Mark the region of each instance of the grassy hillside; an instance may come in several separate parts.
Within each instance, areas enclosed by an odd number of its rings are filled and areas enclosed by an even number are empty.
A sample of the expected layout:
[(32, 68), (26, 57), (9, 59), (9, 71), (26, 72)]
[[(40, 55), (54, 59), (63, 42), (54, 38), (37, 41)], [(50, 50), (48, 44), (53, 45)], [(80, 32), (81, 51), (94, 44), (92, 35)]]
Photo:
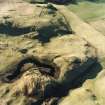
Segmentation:
[[(104, 19), (105, 17), (105, 0), (89, 0), (91, 1), (87, 0), (89, 1), (85, 0), (77, 0), (77, 3), (76, 4), (72, 4), (68, 5), (68, 8), (79, 16), (86, 21), (90, 21), (100, 19)], [(95, 2), (90, 2), (93, 1)]]

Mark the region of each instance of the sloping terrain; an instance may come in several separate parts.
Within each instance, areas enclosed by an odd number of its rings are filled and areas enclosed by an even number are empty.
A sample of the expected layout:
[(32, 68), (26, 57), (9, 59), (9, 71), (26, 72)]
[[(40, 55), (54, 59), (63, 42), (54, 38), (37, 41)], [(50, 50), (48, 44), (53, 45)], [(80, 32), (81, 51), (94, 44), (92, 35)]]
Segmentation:
[(93, 21), (88, 24), (90, 24), (98, 31), (102, 33), (104, 36), (105, 34), (105, 19), (101, 19), (99, 20)]
[[(59, 103), (59, 105), (91, 105), (104, 105), (105, 103), (104, 98), (104, 94), (102, 92), (104, 91), (105, 87), (105, 86), (101, 84), (104, 84), (104, 79), (105, 57), (105, 40), (105, 36), (94, 28), (80, 19), (74, 14), (67, 9), (67, 8), (59, 6), (57, 6), (58, 8), (65, 17), (70, 25), (71, 25), (72, 29), (74, 29), (73, 31), (79, 36), (85, 39), (86, 40), (97, 49), (97, 53), (99, 58), (99, 64), (94, 65), (92, 68), (88, 68), (90, 69), (90, 72), (86, 73), (84, 76), (77, 79), (77, 82), (73, 83), (73, 84), (75, 88), (78, 87), (77, 89), (74, 89), (70, 91), (69, 95), (65, 98), (62, 99)], [(99, 72), (101, 73), (99, 73), (97, 77), (97, 74)]]
[(79, 16), (77, 16), (73, 13), (68, 10), (65, 6), (56, 6), (64, 16), (68, 22), (68, 24), (70, 24), (74, 32), (74, 33), (78, 35), (86, 40), (96, 48), (98, 52), (98, 54), (102, 54), (99, 56), (104, 56), (105, 52), (105, 43), (104, 45), (105, 40), (105, 36), (99, 32), (97, 31), (92, 27), (88, 24), (83, 21), (79, 18), (77, 17)]
[(68, 5), (68, 9), (69, 9), (81, 18), (86, 22), (91, 25), (97, 30), (103, 34), (104, 36), (105, 34), (105, 30), (104, 32), (105, 28), (105, 24), (104, 26), (105, 22), (104, 19), (105, 21), (105, 1), (103, 0), (93, 0), (91, 3), (91, 0), (90, 1), (86, 0), (76, 0), (79, 1), (75, 4)]
[(104, 83), (105, 57), (105, 36), (90, 25), (86, 23), (81, 19), (73, 13), (65, 6), (50, 4), (31, 4), (23, 0), (15, 1), (17, 0), (8, 0), (6, 1), (0, 1), (0, 60), (0, 105), (104, 105), (105, 103), (104, 99), (105, 99), (103, 92), (105, 89)]

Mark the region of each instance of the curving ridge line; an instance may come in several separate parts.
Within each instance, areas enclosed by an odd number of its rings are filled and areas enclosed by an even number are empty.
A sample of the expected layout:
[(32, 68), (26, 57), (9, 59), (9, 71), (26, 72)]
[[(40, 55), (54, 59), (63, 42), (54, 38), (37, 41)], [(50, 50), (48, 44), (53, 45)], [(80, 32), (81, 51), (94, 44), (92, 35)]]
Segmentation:
[(54, 5), (60, 12), (61, 13), (62, 13), (66, 20), (73, 30), (77, 35), (83, 38), (87, 41), (93, 46), (96, 48), (98, 53), (99, 57), (103, 57), (104, 56), (105, 58), (105, 36), (99, 32), (97, 31), (91, 26), (87, 23), (82, 20), (72, 12), (71, 11), (67, 9), (68, 8), (64, 6)]

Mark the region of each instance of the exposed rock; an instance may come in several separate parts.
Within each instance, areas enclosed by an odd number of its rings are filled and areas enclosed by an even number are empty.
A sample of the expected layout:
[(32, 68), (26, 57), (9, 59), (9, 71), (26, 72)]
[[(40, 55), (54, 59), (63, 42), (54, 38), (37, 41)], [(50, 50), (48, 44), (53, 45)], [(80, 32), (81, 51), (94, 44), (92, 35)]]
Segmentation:
[[(77, 79), (79, 80), (76, 81), (77, 85), (75, 86), (79, 88), (76, 88), (73, 90), (69, 92), (69, 95), (63, 98), (59, 101), (59, 105), (64, 105), (62, 104), (69, 105), (77, 105), (75, 104), (82, 105), (103, 105), (105, 104), (103, 91), (105, 90), (104, 79), (104, 73), (105, 75), (104, 71), (105, 72), (103, 68), (105, 67), (101, 64), (102, 65), (98, 64), (94, 64), (92, 68), (90, 68), (90, 72), (87, 73), (83, 76)], [(105, 62), (103, 61), (100, 62), (105, 64)], [(75, 85), (74, 83), (73, 85)]]
[[(76, 81), (74, 80), (83, 73), (88, 70), (88, 66), (89, 68), (96, 60), (96, 53), (95, 49), (84, 40), (77, 36), (73, 35), (68, 35), (66, 36), (58, 37), (54, 38), (48, 43), (47, 43), (43, 46), (37, 42), (34, 42), (34, 40), (29, 39), (24, 39), (24, 41), (22, 37), (18, 38), (11, 38), (10, 36), (10, 42), (8, 41), (11, 45), (0, 54), (2, 61), (0, 65), (0, 77), (1, 81), (0, 90), (2, 91), (6, 91), (7, 87), (9, 92), (7, 93), (1, 93), (1, 96), (0, 101), (4, 102), (4, 98), (7, 97), (5, 101), (5, 103), (11, 102), (11, 105), (15, 103), (16, 103), (17, 96), (22, 98), (17, 99), (21, 105), (21, 102), (25, 105), (29, 103), (35, 103), (39, 102), (38, 100), (44, 99), (52, 96), (54, 97), (58, 97), (64, 95), (66, 91), (68, 91), (69, 88), (72, 81)], [(31, 49), (29, 44), (27, 44), (28, 51), (26, 55), (22, 53), (18, 50), (19, 49), (23, 46), (24, 47), (27, 45), (25, 44), (30, 42), (28, 41), (30, 40), (32, 45), (36, 44)], [(13, 43), (15, 42), (16, 43), (20, 42), (18, 45)], [(39, 90), (36, 89), (38, 84), (39, 88)], [(8, 39), (2, 40), (6, 41), (9, 39), (7, 38)], [(62, 90), (62, 94), (58, 94), (61, 92)], [(23, 100), (27, 100), (26, 102)], [(17, 41), (17, 42), (14, 41), (18, 40)], [(10, 52), (10, 53), (7, 52), (11, 51)], [(11, 48), (13, 47), (14, 49)], [(16, 50), (15, 47), (17, 48)], [(3, 86), (4, 88), (1, 87)], [(59, 92), (58, 90), (59, 87)], [(5, 94), (4, 96), (2, 95)]]
[[(10, 5), (12, 5), (16, 4), (16, 6), (12, 6), (6, 5), (9, 3), (4, 3), (4, 7), (2, 7), (2, 10), (0, 14), (0, 33), (5, 34), (12, 36), (21, 35), (33, 32), (36, 32), (32, 34), (34, 34), (38, 33), (36, 37), (33, 38), (38, 38), (38, 39), (43, 42), (47, 42), (51, 39), (50, 38), (58, 35), (62, 35), (70, 33), (72, 33), (72, 30), (69, 31), (65, 18), (58, 12), (60, 11), (55, 10), (53, 6), (52, 7), (48, 5), (35, 5), (29, 4), (25, 2), (21, 3), (21, 2), (16, 3), (16, 1), (14, 0), (14, 2), (10, 2)], [(24, 9), (24, 13), (23, 11)], [(6, 7), (8, 8), (5, 8)]]
[(105, 54), (105, 43), (104, 45), (105, 40), (105, 36), (103, 34), (96, 30), (91, 26), (87, 23), (85, 22), (73, 13), (74, 12), (69, 11), (69, 9), (64, 6), (57, 6), (59, 5), (56, 6), (58, 10), (62, 13), (66, 20), (67, 22), (68, 20), (68, 24), (72, 27), (74, 32), (79, 36), (83, 38), (89, 42), (90, 44), (96, 48), (98, 53), (99, 57), (103, 58)]
[[(16, 7), (11, 7), (7, 6), (6, 2), (3, 4), (8, 8), (0, 8), (1, 13), (0, 22), (0, 105), (57, 105), (55, 104), (64, 105), (104, 105), (104, 97), (101, 92), (105, 90), (103, 85), (98, 91), (100, 85), (104, 84), (104, 73), (98, 75), (98, 77), (94, 80), (89, 80), (89, 78), (95, 78), (98, 72), (102, 69), (99, 64), (97, 60), (97, 49), (79, 35), (71, 34), (73, 31), (65, 18), (65, 16), (59, 12), (56, 8), (49, 5), (30, 4), (21, 0), (17, 2), (14, 0), (14, 3), (16, 3)], [(73, 88), (83, 83), (86, 80), (82, 86), (78, 88), (73, 90)], [(68, 97), (64, 97), (68, 94), (69, 93)], [(64, 100), (61, 100), (63, 96)], [(92, 68), (94, 65), (94, 69)]]

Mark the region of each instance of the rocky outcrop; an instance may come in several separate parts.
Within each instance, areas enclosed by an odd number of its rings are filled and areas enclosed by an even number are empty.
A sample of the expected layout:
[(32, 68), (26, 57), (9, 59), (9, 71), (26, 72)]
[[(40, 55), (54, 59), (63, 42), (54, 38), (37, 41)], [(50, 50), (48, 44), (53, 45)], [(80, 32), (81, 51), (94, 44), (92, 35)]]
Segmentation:
[(104, 57), (105, 53), (105, 49), (104, 44), (105, 40), (105, 36), (98, 31), (96, 30), (91, 26), (87, 23), (85, 22), (73, 13), (70, 11), (64, 6), (57, 6), (59, 5), (56, 6), (58, 9), (63, 15), (68, 22), (68, 24), (70, 24), (74, 32), (78, 35), (86, 40), (90, 43), (92, 44), (90, 45), (93, 45), (96, 49), (97, 47), (97, 51), (99, 55), (99, 57)]
[[(62, 35), (72, 33), (72, 30), (69, 31), (66, 20), (64, 18), (57, 10), (57, 9), (52, 6), (48, 5), (35, 5), (29, 4), (25, 2), (18, 2), (17, 4), (16, 1), (12, 2), (14, 3), (10, 2), (11, 6), (8, 5), (8, 1), (6, 5), (6, 3), (4, 3), (4, 7), (2, 9), (0, 15), (1, 13), (0, 20), (0, 33), (10, 35), (10, 36), (12, 35), (13, 36), (26, 34), (32, 32), (36, 32), (34, 33), (33, 33), (35, 37), (39, 39), (40, 41), (44, 42), (48, 42), (50, 39), (50, 37), (54, 37), (54, 35)], [(34, 34), (37, 32), (39, 34)], [(16, 7), (15, 5), (16, 4)], [(8, 8), (5, 8), (6, 7)]]
[[(91, 78), (95, 78), (98, 73), (102, 68), (96, 66), (99, 65), (97, 58), (97, 49), (91, 45), (88, 41), (80, 36), (74, 33), (67, 21), (64, 15), (59, 12), (56, 8), (48, 5), (29, 4), (23, 1), (18, 2), (14, 1), (17, 5), (16, 7), (9, 7), (1, 9), (0, 26), (1, 30), (0, 31), (0, 105), (41, 105), (51, 105), (55, 104), (64, 105), (84, 105), (97, 105), (102, 96), (103, 87), (98, 92), (98, 84), (102, 84), (100, 75), (95, 79), (98, 81), (91, 81), (87, 79)], [(82, 83), (84, 85), (78, 88), (76, 86), (80, 86)], [(84, 84), (83, 83), (84, 80), (88, 80)], [(99, 93), (100, 97), (97, 97)], [(62, 97), (65, 97), (63, 101)], [(71, 93), (68, 95), (69, 91)], [(3, 4), (6, 6), (6, 3)]]
[[(71, 86), (72, 82), (73, 81), (74, 81), (82, 74), (86, 71), (87, 71), (90, 66), (95, 62), (96, 62), (96, 52), (94, 48), (87, 42), (79, 37), (74, 35), (67, 35), (65, 36), (53, 38), (49, 43), (47, 43), (43, 46), (38, 42), (37, 42), (36, 46), (34, 41), (34, 40), (21, 37), (20, 38), (16, 38), (16, 40), (13, 37), (9, 39), (7, 37), (4, 41), (4, 38), (0, 38), (2, 39), (4, 43), (8, 40), (11, 40), (8, 43), (8, 48), (5, 48), (3, 52), (0, 54), (2, 61), (0, 65), (0, 77), (1, 81), (0, 86), (1, 96), (0, 101), (1, 101), (3, 105), (5, 105), (5, 103), (11, 103), (11, 105), (15, 103), (17, 103), (17, 97), (19, 105), (26, 105), (26, 104), (30, 105), (30, 103), (35, 103), (42, 102), (40, 103), (46, 102), (46, 99), (52, 97), (57, 97), (65, 95), (68, 91)], [(26, 53), (19, 52), (22, 47), (27, 49)], [(15, 40), (21, 43), (14, 45)], [(31, 45), (25, 43), (29, 43), (29, 41), (31, 41)], [(5, 99), (4, 101), (5, 97), (7, 97), (6, 100)], [(35, 45), (35, 46), (32, 47), (32, 45)], [(59, 93), (62, 91), (62, 94)], [(9, 44), (10, 42), (11, 44), (10, 46)]]
[[(61, 98), (63, 99), (59, 101), (59, 105), (64, 105), (62, 104), (69, 105), (75, 104), (84, 105), (82, 104), (91, 105), (103, 105), (105, 104), (103, 91), (104, 91), (105, 88), (104, 83), (104, 71), (105, 73), (104, 68), (102, 71), (102, 67), (100, 73), (98, 73), (97, 77), (91, 78), (91, 79), (89, 78), (86, 80), (81, 87), (77, 88), (72, 91), (71, 90), (68, 96), (65, 97), (67, 98)], [(89, 75), (93, 75), (91, 74), (90, 74), (87, 76), (89, 77)], [(94, 75), (94, 72), (93, 73)]]

